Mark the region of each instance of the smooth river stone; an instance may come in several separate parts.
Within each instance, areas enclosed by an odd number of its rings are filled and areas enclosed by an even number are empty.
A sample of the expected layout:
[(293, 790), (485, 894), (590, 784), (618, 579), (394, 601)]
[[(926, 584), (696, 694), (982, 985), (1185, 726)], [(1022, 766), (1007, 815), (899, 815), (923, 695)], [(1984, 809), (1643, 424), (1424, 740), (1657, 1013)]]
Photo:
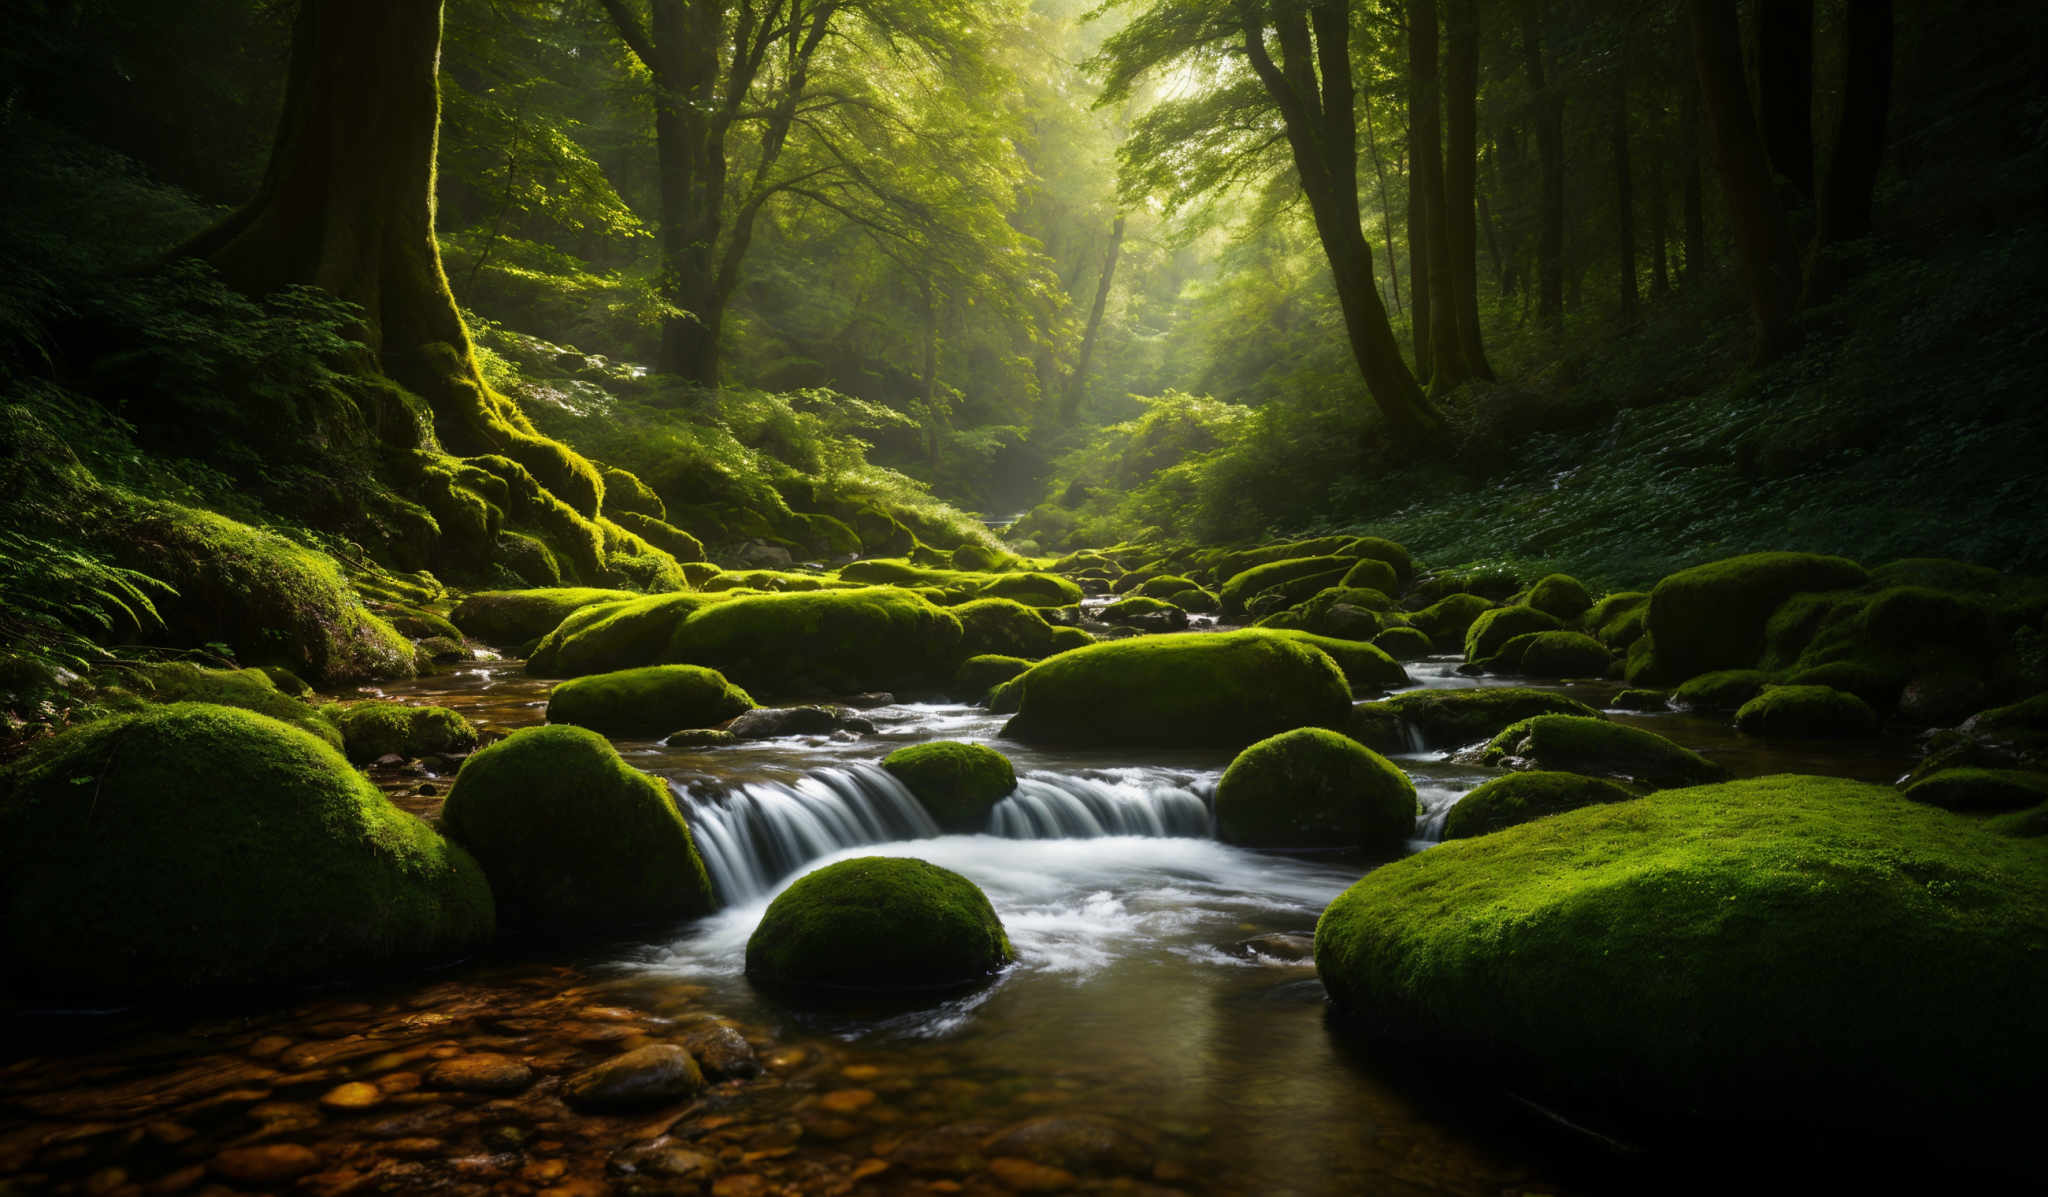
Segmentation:
[(691, 1053), (706, 1076), (715, 1079), (749, 1078), (758, 1075), (763, 1069), (751, 1045), (737, 1028), (727, 1023), (714, 1022), (695, 1027), (677, 1036), (678, 1043)]
[(269, 1144), (228, 1149), (215, 1156), (210, 1165), (215, 1173), (230, 1181), (244, 1185), (273, 1185), (292, 1180), (318, 1168), (320, 1163), (319, 1156), (309, 1148), (295, 1144)]
[(481, 1093), (502, 1094), (519, 1092), (532, 1083), (533, 1070), (523, 1062), (490, 1052), (452, 1057), (438, 1062), (426, 1074), (426, 1083), (432, 1088)]
[(701, 1069), (687, 1050), (672, 1044), (655, 1044), (628, 1051), (569, 1079), (563, 1086), (562, 1097), (575, 1109), (590, 1111), (621, 1109), (658, 1104), (693, 1095), (704, 1088), (705, 1082)]
[(350, 1082), (332, 1088), (319, 1099), (320, 1105), (334, 1110), (358, 1110), (367, 1109), (379, 1103), (384, 1096), (377, 1086), (361, 1082)]

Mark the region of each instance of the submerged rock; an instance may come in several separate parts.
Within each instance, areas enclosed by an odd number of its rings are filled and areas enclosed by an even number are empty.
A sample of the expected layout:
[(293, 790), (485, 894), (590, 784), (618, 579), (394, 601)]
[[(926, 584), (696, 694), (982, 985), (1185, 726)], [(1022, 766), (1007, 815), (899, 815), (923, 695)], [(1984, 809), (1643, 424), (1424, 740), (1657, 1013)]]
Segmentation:
[(864, 857), (831, 864), (801, 877), (771, 902), (746, 947), (746, 975), (759, 986), (797, 996), (853, 992), (902, 993), (955, 990), (981, 982), (1014, 958), (1010, 942), (988, 899), (971, 881), (947, 870), (912, 858)]
[(1413, 831), (1419, 807), (1414, 786), (1405, 774), (1379, 754), (1334, 731), (1304, 727), (1257, 742), (1240, 753), (1223, 775), (1214, 796), (1217, 837), (1227, 843), (1264, 850), (1397, 852)]
[(685, 1048), (672, 1044), (651, 1044), (624, 1053), (563, 1081), (562, 1098), (574, 1109), (589, 1112), (610, 1112), (664, 1104), (694, 1095), (705, 1087), (705, 1079), (695, 1059)]
[(807, 735), (827, 735), (839, 732), (872, 733), (875, 729), (873, 722), (849, 707), (834, 704), (775, 708), (758, 708), (745, 712), (733, 720), (726, 730), (739, 740), (758, 740)]

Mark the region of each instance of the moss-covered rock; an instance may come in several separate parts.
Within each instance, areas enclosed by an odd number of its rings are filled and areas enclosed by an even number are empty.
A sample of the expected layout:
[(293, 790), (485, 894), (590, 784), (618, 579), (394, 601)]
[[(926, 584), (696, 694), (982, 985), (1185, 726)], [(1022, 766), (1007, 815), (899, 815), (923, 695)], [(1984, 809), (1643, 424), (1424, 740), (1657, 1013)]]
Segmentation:
[(605, 514), (616, 520), (622, 514), (637, 515), (665, 521), (667, 514), (666, 507), (659, 495), (636, 476), (625, 470), (604, 465), (599, 471), (603, 486), (603, 508)]
[(1170, 600), (1174, 594), (1190, 589), (1200, 589), (1199, 584), (1182, 575), (1170, 573), (1153, 574), (1132, 587), (1113, 587), (1113, 592), (1120, 594), (1134, 594), (1144, 597)]
[(1051, 574), (1031, 572), (998, 574), (981, 586), (980, 593), (988, 597), (1011, 599), (1027, 605), (1041, 607), (1064, 607), (1078, 603), (1083, 596), (1080, 588), (1068, 580)]
[[(1394, 602), (1385, 593), (1372, 589), (1328, 585), (1284, 611), (1288, 618), (1281, 625), (1348, 640), (1369, 640), (1390, 623)], [(1272, 621), (1261, 619), (1262, 626)]]
[[(307, 703), (280, 690), (269, 671), (256, 669), (227, 670), (206, 668), (187, 662), (165, 662), (131, 668), (120, 677), (123, 690), (156, 703), (198, 702), (253, 711), (301, 729), (337, 749), (343, 746), (342, 734), (326, 716)], [(124, 705), (117, 694), (109, 693), (109, 705), (118, 709)]]
[(899, 779), (944, 831), (972, 833), (986, 829), (990, 810), (1016, 787), (1016, 775), (1009, 759), (987, 746), (939, 740), (910, 746), (894, 751), (882, 760), (882, 768)]
[(1653, 689), (1624, 689), (1615, 695), (1609, 704), (1611, 709), (1638, 712), (1654, 712), (1668, 710), (1671, 704), (1671, 696), (1665, 691)]
[(2022, 839), (2034, 839), (2048, 836), (2048, 801), (2028, 809), (1989, 817), (1982, 824), (1986, 831), (2003, 836)]
[(1386, 562), (1396, 573), (1396, 585), (1394, 589), (1375, 587), (1393, 594), (1407, 587), (1414, 575), (1414, 565), (1409, 549), (1393, 541), (1379, 537), (1363, 536), (1349, 539), (1335, 551), (1337, 555)]
[(1465, 632), (1464, 649), (1466, 660), (1473, 663), (1483, 663), (1495, 657), (1510, 639), (1527, 634), (1562, 630), (1562, 623), (1555, 617), (1529, 606), (1510, 606), (1487, 610), (1477, 616)]
[(1739, 709), (1734, 719), (1738, 729), (1748, 734), (1767, 737), (1849, 738), (1876, 735), (1880, 719), (1868, 704), (1854, 695), (1824, 686), (1793, 686), (1769, 686)]
[(1390, 595), (1399, 594), (1400, 578), (1393, 565), (1379, 559), (1367, 557), (1360, 559), (1345, 572), (1339, 584), (1343, 588), (1369, 589)]
[(1218, 839), (1249, 848), (1295, 852), (1361, 851), (1378, 854), (1397, 853), (1413, 831), (1419, 807), (1413, 783), (1388, 760), (1344, 735), (1319, 728), (1301, 728), (1258, 741), (1242, 751), (1224, 773), (1216, 791), (1215, 810)]
[(982, 983), (1015, 957), (999, 918), (978, 886), (955, 873), (912, 858), (863, 857), (828, 865), (798, 879), (771, 902), (747, 945), (745, 972), (756, 985), (793, 996), (875, 993), (949, 992)]
[(521, 645), (551, 632), (571, 613), (598, 604), (615, 604), (644, 597), (629, 591), (587, 588), (543, 588), (530, 590), (477, 592), (466, 597), (454, 608), (450, 618), (465, 635), (492, 645)]
[(697, 593), (677, 593), (632, 597), (623, 601), (597, 602), (573, 610), (539, 642), (528, 658), (527, 673), (540, 677), (566, 677), (619, 670), (654, 663), (674, 663), (670, 650), (678, 628), (692, 613), (715, 602), (728, 601), (728, 596)]
[(1886, 787), (1831, 778), (1775, 776), (1654, 794), (1638, 801), (1595, 806), (1433, 849), (1375, 870), (1331, 904), (1317, 925), (1316, 964), (1326, 987), (1346, 1018), (1465, 1066), (1481, 1060), (1523, 1091), (1586, 1100), (1633, 1118), (1838, 1123), (1911, 1136), (1981, 1133), (1986, 1116), (2020, 1124), (2016, 1095), (2033, 1092), (2046, 1064), (2038, 1014), (2048, 1002), (2048, 876), (2035, 845), (1986, 834), (1978, 824), (1907, 802)]
[(1494, 604), (1489, 600), (1473, 594), (1457, 593), (1446, 596), (1427, 607), (1409, 615), (1411, 625), (1427, 634), (1440, 652), (1459, 650), (1470, 627), (1484, 613), (1494, 609)]
[(2030, 770), (1975, 768), (1966, 767), (1942, 770), (1920, 779), (1905, 787), (1903, 794), (1910, 800), (1962, 813), (1986, 813), (2012, 811), (2037, 806), (2048, 801), (2048, 773)]
[(523, 729), (469, 757), (449, 791), (441, 817), (449, 835), (472, 852), (489, 880), (502, 925), (550, 932), (668, 922), (709, 912), (713, 902), (711, 887), (688, 826), (661, 782), (630, 767), (605, 738), (585, 728), (558, 725)]
[(1278, 732), (1302, 726), (1340, 727), (1351, 705), (1350, 689), (1338, 664), (1311, 642), (1263, 630), (1219, 634), (1143, 636), (1093, 645), (1050, 657), (1007, 684), (1018, 707), (1003, 735), (1022, 742), (1070, 745), (1239, 747)]
[(1434, 644), (1431, 637), (1419, 628), (1400, 626), (1385, 629), (1371, 639), (1371, 644), (1397, 661), (1406, 661), (1424, 658), (1434, 651)]
[(1225, 618), (1233, 619), (1245, 614), (1249, 600), (1267, 590), (1299, 579), (1336, 572), (1340, 578), (1352, 563), (1350, 559), (1333, 556), (1313, 556), (1273, 561), (1248, 568), (1228, 577), (1219, 590), (1222, 613)]
[(307, 733), (250, 711), (182, 702), (100, 720), (41, 744), (0, 774), (0, 909), (6, 938), (0, 966), (10, 987), (63, 997), (141, 995), (220, 985), (299, 983), (468, 950), (491, 938), (492, 897), (474, 860), (415, 818), (397, 809), (332, 747)]
[(1185, 629), (1188, 624), (1187, 613), (1170, 602), (1138, 595), (1131, 595), (1103, 607), (1096, 615), (1104, 622), (1114, 625), (1152, 631), (1169, 631)]
[(971, 657), (964, 661), (956, 672), (952, 683), (951, 694), (957, 701), (979, 703), (985, 700), (993, 689), (1019, 675), (1030, 668), (1034, 662), (1025, 658), (995, 654), (984, 654)]
[(1690, 678), (1673, 691), (1673, 700), (1682, 710), (1735, 711), (1752, 699), (1770, 682), (1770, 675), (1755, 669), (1716, 670)]
[(1442, 838), (1446, 841), (1491, 833), (1508, 827), (1587, 806), (1631, 800), (1637, 795), (1610, 781), (1566, 772), (1531, 771), (1512, 773), (1489, 780), (1459, 799), (1445, 816)]
[(1719, 780), (1727, 776), (1724, 768), (1657, 734), (1597, 718), (1562, 715), (1542, 715), (1510, 725), (1494, 737), (1480, 754), (1481, 763), (1525, 770), (1559, 771), (1636, 781), (1653, 786), (1679, 786)]
[(476, 727), (459, 712), (444, 707), (383, 701), (366, 701), (323, 709), (343, 736), (346, 755), (353, 761), (364, 762), (394, 754), (414, 759), (431, 754), (460, 754), (474, 749), (479, 741)]
[(1055, 628), (1038, 609), (1008, 599), (988, 598), (975, 600), (948, 608), (964, 629), (958, 652), (966, 656), (995, 655), (1013, 656), (1035, 661), (1054, 652)]
[(1266, 634), (1276, 636), (1318, 649), (1337, 663), (1355, 697), (1368, 693), (1406, 686), (1411, 682), (1403, 667), (1383, 650), (1369, 644), (1319, 635), (1295, 629), (1260, 629)]
[(549, 722), (584, 727), (613, 738), (655, 738), (678, 729), (706, 728), (724, 722), (756, 706), (750, 695), (713, 669), (691, 665), (657, 665), (575, 678), (557, 685), (550, 694), (545, 716)]
[(1585, 613), (1584, 626), (1601, 642), (1618, 651), (1626, 650), (1642, 635), (1646, 627), (1649, 592), (1627, 591), (1609, 594), (1597, 602)]
[(1200, 587), (1191, 587), (1173, 592), (1162, 597), (1192, 614), (1200, 613), (1205, 614), (1220, 611), (1220, 600), (1214, 592)]
[(1778, 607), (1795, 594), (1850, 589), (1863, 585), (1869, 577), (1861, 566), (1848, 559), (1802, 553), (1775, 552), (1745, 555), (1698, 566), (1667, 576), (1653, 588), (1647, 616), (1647, 632), (1654, 637), (1659, 668), (1670, 678), (1686, 678), (1714, 670), (1756, 667), (1764, 649), (1766, 624)]
[(1943, 558), (1908, 558), (1873, 567), (1870, 571), (1871, 582), (1881, 588), (1908, 586), (1993, 597), (2006, 587), (2007, 579), (1999, 571), (1975, 564)]
[(2041, 693), (2016, 703), (1979, 712), (1962, 723), (1963, 730), (1986, 736), (2010, 736), (2024, 734), (2048, 734), (2048, 693)]
[(1534, 632), (1517, 638), (1503, 646), (1503, 656), (1513, 656), (1515, 670), (1533, 677), (1548, 678), (1600, 678), (1606, 676), (1613, 659), (1609, 650), (1598, 641), (1581, 633), (1569, 631)]
[(1531, 587), (1524, 601), (1526, 605), (1551, 615), (1565, 624), (1574, 624), (1592, 608), (1593, 601), (1585, 586), (1575, 578), (1565, 574), (1559, 573), (1545, 576)]
[(1363, 707), (1383, 708), (1419, 733), (1421, 748), (1434, 749), (1457, 747), (1489, 739), (1507, 726), (1540, 715), (1566, 715), (1597, 719), (1602, 717), (1596, 709), (1561, 694), (1519, 687), (1487, 687), (1458, 689), (1429, 689), (1410, 691)]
[(661, 660), (709, 665), (755, 694), (774, 694), (816, 689), (838, 694), (944, 685), (958, 664), (963, 633), (959, 618), (917, 596), (891, 587), (819, 592), (741, 596), (698, 608), (675, 629)]
[(623, 511), (611, 514), (609, 518), (620, 528), (631, 533), (655, 548), (670, 555), (678, 563), (701, 562), (706, 559), (706, 551), (701, 541), (690, 533), (674, 526), (657, 517), (636, 512)]

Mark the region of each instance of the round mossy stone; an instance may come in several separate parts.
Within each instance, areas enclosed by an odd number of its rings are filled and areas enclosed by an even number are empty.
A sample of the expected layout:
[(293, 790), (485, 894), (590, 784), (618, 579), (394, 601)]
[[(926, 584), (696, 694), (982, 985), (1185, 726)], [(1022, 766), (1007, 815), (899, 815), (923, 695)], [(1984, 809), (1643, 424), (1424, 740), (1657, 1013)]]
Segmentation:
[(1539, 580), (1528, 592), (1524, 603), (1567, 623), (1575, 623), (1593, 606), (1591, 597), (1584, 585), (1573, 577), (1559, 573), (1549, 575)]
[(1768, 737), (1826, 738), (1850, 738), (1876, 735), (1880, 719), (1870, 705), (1854, 695), (1824, 686), (1776, 686), (1767, 688), (1736, 711), (1735, 725), (1746, 734)]
[(952, 696), (957, 700), (970, 703), (979, 703), (986, 699), (992, 689), (1031, 668), (1032, 662), (1020, 657), (991, 654), (969, 657), (957, 670), (952, 683)]
[(949, 611), (961, 622), (963, 630), (959, 651), (965, 657), (988, 655), (1014, 656), (1033, 661), (1054, 652), (1055, 627), (1035, 608), (1005, 598), (984, 598), (952, 606)]
[(1188, 625), (1187, 613), (1177, 606), (1164, 600), (1140, 595), (1132, 595), (1102, 607), (1097, 616), (1107, 624), (1162, 631), (1183, 629)]
[(1480, 615), (1495, 608), (1495, 604), (1484, 597), (1467, 593), (1450, 594), (1431, 605), (1408, 615), (1411, 625), (1425, 632), (1440, 651), (1452, 651), (1460, 647), (1467, 632)]
[(1347, 736), (1319, 728), (1300, 728), (1265, 739), (1244, 749), (1226, 770), (1216, 790), (1215, 807), (1218, 838), (1234, 845), (1268, 850), (1397, 852), (1413, 832), (1419, 804), (1411, 779), (1385, 758)]
[(1339, 584), (1342, 588), (1365, 588), (1391, 595), (1398, 594), (1400, 586), (1399, 576), (1393, 565), (1375, 558), (1367, 557), (1358, 560), (1343, 576)]
[(746, 947), (746, 976), (765, 988), (799, 996), (856, 993), (910, 993), (958, 990), (983, 981), (1014, 958), (1011, 944), (987, 897), (972, 882), (955, 873), (915, 858), (861, 857), (825, 866), (798, 879), (771, 902)]
[(1902, 792), (1908, 799), (1952, 811), (1968, 813), (2002, 812), (2037, 806), (2048, 801), (2048, 773), (2028, 770), (1964, 767), (1943, 770), (1915, 781)]
[(1465, 634), (1464, 648), (1466, 661), (1482, 664), (1496, 656), (1509, 641), (1524, 634), (1562, 630), (1562, 622), (1555, 617), (1529, 606), (1512, 606), (1492, 609), (1482, 612), (1472, 621)]
[(598, 604), (615, 604), (643, 597), (628, 591), (585, 588), (543, 588), (530, 590), (477, 592), (463, 599), (451, 613), (450, 620), (467, 635), (494, 645), (518, 645), (547, 634), (575, 611)]
[(554, 725), (520, 730), (467, 759), (448, 794), (441, 818), (450, 835), (476, 855), (497, 899), (500, 921), (509, 926), (553, 931), (669, 921), (706, 913), (712, 906), (711, 887), (689, 829), (661, 782), (630, 767), (604, 737), (581, 727)]
[(1763, 651), (1767, 623), (1779, 606), (1796, 594), (1851, 589), (1864, 585), (1869, 576), (1859, 564), (1843, 558), (1791, 552), (1766, 552), (1730, 558), (1687, 569), (1665, 577), (1651, 591), (1646, 630), (1655, 640), (1659, 668), (1670, 677), (1683, 678), (1714, 670), (1755, 667)]
[(1443, 839), (1448, 840), (1485, 834), (1532, 820), (1596, 804), (1633, 800), (1635, 795), (1613, 782), (1571, 773), (1540, 771), (1511, 773), (1488, 781), (1454, 803), (1444, 820)]
[(1612, 655), (1606, 647), (1591, 637), (1578, 632), (1556, 631), (1530, 634), (1522, 647), (1518, 664), (1520, 672), (1534, 677), (1549, 678), (1577, 677), (1584, 678), (1604, 678), (1612, 662)]
[(39, 745), (0, 774), (0, 917), (4, 917), (4, 969), (13, 987), (64, 996), (125, 995), (224, 985), (297, 983), (471, 949), (493, 936), (492, 896), (477, 862), (418, 819), (396, 808), (332, 747), (307, 733), (253, 712), (207, 704), (180, 703), (98, 720)]
[(1592, 707), (1560, 694), (1531, 688), (1490, 686), (1459, 689), (1425, 689), (1408, 691), (1373, 705), (1384, 706), (1420, 734), (1423, 748), (1457, 747), (1488, 739), (1509, 725), (1540, 715), (1571, 715), (1594, 719), (1603, 717)]
[(1694, 784), (1726, 777), (1725, 769), (1658, 734), (1596, 718), (1562, 715), (1539, 715), (1504, 728), (1480, 753), (1481, 763), (1528, 770), (1558, 771), (1633, 780), (1658, 787)]
[(1430, 636), (1419, 628), (1403, 626), (1388, 628), (1372, 638), (1370, 643), (1397, 661), (1416, 660), (1427, 656), (1434, 651), (1434, 644)]
[(1669, 709), (1670, 697), (1665, 691), (1653, 689), (1624, 689), (1615, 695), (1609, 704), (1612, 709), (1636, 712), (1655, 712)]
[(1682, 709), (1735, 711), (1752, 699), (1769, 683), (1769, 675), (1759, 670), (1740, 669), (1714, 671), (1690, 678), (1673, 691), (1673, 702)]
[[(144, 695), (158, 703), (194, 702), (249, 710), (297, 727), (338, 748), (343, 748), (343, 738), (330, 715), (283, 691), (267, 669), (210, 669), (187, 662), (175, 661), (136, 667), (129, 685), (137, 696)], [(276, 670), (308, 692), (310, 688), (284, 670)]]
[(1906, 801), (1887, 786), (1830, 778), (1782, 775), (1656, 793), (1640, 800), (1590, 807), (1432, 849), (1374, 870), (1328, 906), (1317, 926), (1314, 957), (1324, 984), (1347, 1019), (1465, 1065), (1478, 1060), (1542, 1094), (1591, 1100), (1638, 1118), (1822, 1121), (1918, 1136), (1968, 1132), (1971, 1143), (2032, 1142), (1988, 1134), (1978, 1119), (2030, 1124), (2033, 1108), (2015, 1096), (2035, 1092), (2048, 1057), (2038, 1018), (2048, 999), (2048, 877), (2037, 845), (1988, 833), (1980, 823)]
[(588, 676), (560, 683), (550, 694), (545, 716), (552, 723), (583, 726), (607, 736), (626, 738), (654, 738), (678, 729), (708, 728), (756, 707), (751, 697), (714, 669), (690, 665), (661, 665)]
[(390, 754), (414, 758), (432, 754), (464, 753), (474, 749), (479, 741), (476, 728), (463, 715), (449, 708), (382, 701), (372, 701), (325, 709), (335, 726), (341, 731), (347, 756), (356, 762), (371, 761)]
[(903, 747), (885, 757), (881, 767), (901, 781), (944, 831), (973, 832), (986, 828), (989, 811), (1017, 785), (1011, 762), (999, 752), (983, 745), (941, 741)]

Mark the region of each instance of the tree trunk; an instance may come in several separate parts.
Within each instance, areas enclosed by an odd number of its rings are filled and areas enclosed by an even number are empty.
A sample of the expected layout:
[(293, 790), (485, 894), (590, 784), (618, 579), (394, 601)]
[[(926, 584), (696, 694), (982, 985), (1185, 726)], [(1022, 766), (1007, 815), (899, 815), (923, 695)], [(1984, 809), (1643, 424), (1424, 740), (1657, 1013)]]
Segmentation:
[(1412, 115), (1417, 154), (1415, 180), (1421, 191), (1430, 295), (1429, 338), (1431, 361), (1429, 388), (1433, 397), (1456, 387), (1472, 377), (1463, 356), (1458, 324), (1458, 297), (1455, 281), (1442, 148), (1442, 93), (1439, 76), (1439, 25), (1435, 0), (1409, 0), (1410, 67), (1420, 105)]
[(1850, 0), (1846, 26), (1846, 63), (1842, 104), (1828, 169), (1819, 197), (1817, 233), (1807, 286), (1810, 303), (1825, 298), (1839, 282), (1838, 265), (1826, 251), (1832, 245), (1865, 237), (1871, 230), (1872, 195), (1883, 153), (1893, 66), (1893, 6), (1891, 0)]
[(1628, 82), (1626, 68), (1626, 47), (1618, 58), (1611, 85), (1611, 152), (1615, 177), (1616, 228), (1619, 278), (1619, 321), (1625, 327), (1633, 326), (1638, 320), (1637, 262), (1633, 202), (1633, 189), (1628, 132)]
[(1702, 136), (1698, 77), (1695, 70), (1684, 70), (1680, 81), (1681, 95), (1679, 129), (1679, 154), (1683, 235), (1684, 283), (1688, 289), (1696, 288), (1702, 281), (1707, 265), (1704, 205), (1704, 189), (1701, 164)]
[(1126, 227), (1126, 218), (1120, 214), (1114, 220), (1108, 245), (1074, 373), (1070, 380), (1062, 410), (1062, 420), (1069, 424), (1075, 419), (1083, 402), (1092, 357), (1113, 285)]
[(1368, 102), (1361, 112), (1369, 151), (1377, 177), (1383, 227), (1386, 240), (1391, 288), (1395, 314), (1402, 312), (1401, 289), (1395, 244), (1392, 232), (1392, 215), (1384, 163), (1378, 150), (1371, 115), (1371, 106)]
[(1462, 366), (1470, 377), (1491, 378), (1493, 374), (1485, 358), (1477, 297), (1475, 192), (1477, 167), (1476, 106), (1479, 25), (1475, 0), (1447, 0), (1445, 29), (1447, 34), (1444, 79), (1446, 142), (1444, 161), (1445, 225), (1449, 254), (1457, 340)]
[(303, 0), (296, 22), (284, 109), (264, 181), (251, 203), (182, 249), (209, 259), (229, 283), (252, 294), (266, 294), (293, 283), (317, 286), (363, 308), (356, 334), (386, 375), (430, 401), (439, 438), (458, 453), (494, 449), (505, 422), (477, 371), (470, 341), (446, 279), (434, 232), (434, 176), (439, 110), (438, 76), (442, 5), (418, 0)]
[(1431, 336), (1433, 296), (1431, 287), (1429, 238), (1431, 221), (1423, 164), (1433, 158), (1434, 145), (1425, 145), (1420, 115), (1431, 105), (1422, 88), (1423, 70), (1416, 64), (1417, 48), (1414, 11), (1411, 5), (1406, 26), (1410, 67), (1408, 74), (1408, 189), (1406, 214), (1411, 284), (1411, 336), (1415, 375), (1426, 384), (1433, 368)]
[(1757, 359), (1765, 360), (1782, 354), (1798, 342), (1794, 316), (1800, 281), (1798, 255), (1773, 184), (1771, 169), (1748, 99), (1736, 13), (1732, 0), (1688, 0), (1697, 72), (1755, 327)]
[(1812, 120), (1813, 0), (1759, 0), (1757, 9), (1759, 118), (1771, 167), (1784, 188), (1783, 201), (1791, 208), (1811, 209), (1814, 195), (1814, 162)]
[(1654, 299), (1664, 299), (1671, 291), (1668, 258), (1668, 198), (1666, 184), (1665, 158), (1668, 152), (1668, 126), (1659, 121), (1658, 135), (1650, 143), (1649, 229), (1650, 233), (1652, 278), (1649, 295)]
[(1561, 327), (1563, 307), (1564, 147), (1562, 124), (1563, 98), (1546, 84), (1541, 35), (1544, 0), (1526, 0), (1523, 9), (1523, 47), (1527, 76), (1533, 98), (1541, 180), (1537, 244), (1538, 262), (1538, 323), (1553, 332)]

